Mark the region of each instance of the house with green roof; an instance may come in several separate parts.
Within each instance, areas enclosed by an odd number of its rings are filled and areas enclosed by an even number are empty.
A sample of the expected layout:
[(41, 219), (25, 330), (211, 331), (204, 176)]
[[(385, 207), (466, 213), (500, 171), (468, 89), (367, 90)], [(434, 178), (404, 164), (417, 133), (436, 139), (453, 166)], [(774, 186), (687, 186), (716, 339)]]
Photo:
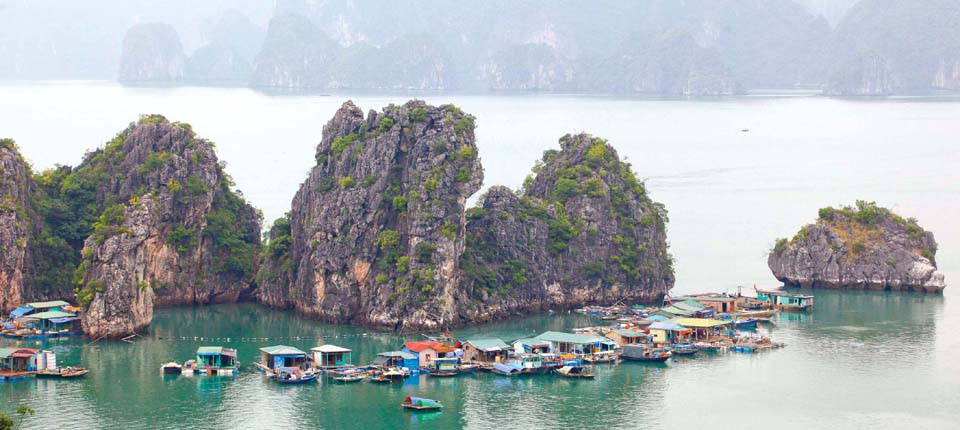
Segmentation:
[(592, 354), (613, 351), (617, 346), (616, 342), (608, 338), (599, 336), (582, 334), (549, 331), (536, 336), (536, 338), (550, 342), (552, 351), (559, 354)]
[(198, 373), (212, 375), (224, 375), (229, 376), (238, 374), (239, 363), (237, 359), (237, 353), (236, 349), (222, 347), (220, 346), (201, 346), (196, 353), (196, 370)]
[(471, 339), (464, 342), (462, 347), (464, 356), (463, 357), (464, 361), (477, 363), (488, 364), (497, 363), (506, 361), (509, 356), (510, 346), (500, 339), (494, 338), (487, 338), (485, 339)]

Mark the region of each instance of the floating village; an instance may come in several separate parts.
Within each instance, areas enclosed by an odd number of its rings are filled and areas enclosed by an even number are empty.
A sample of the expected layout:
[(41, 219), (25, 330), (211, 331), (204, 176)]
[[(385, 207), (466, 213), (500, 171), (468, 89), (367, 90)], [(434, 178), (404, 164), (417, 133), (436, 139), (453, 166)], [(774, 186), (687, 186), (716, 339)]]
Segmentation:
[[(307, 384), (325, 377), (336, 383), (394, 383), (419, 374), (446, 379), (476, 372), (488, 372), (508, 377), (522, 377), (526, 375), (554, 375), (566, 378), (593, 379), (592, 366), (624, 362), (664, 363), (674, 357), (726, 352), (753, 353), (785, 346), (756, 332), (758, 325), (770, 323), (770, 318), (780, 312), (805, 311), (813, 307), (815, 297), (786, 290), (756, 290), (755, 297), (710, 293), (664, 299), (661, 307), (636, 306), (584, 307), (575, 311), (595, 317), (601, 323), (596, 326), (578, 328), (570, 332), (547, 331), (533, 337), (507, 340), (487, 337), (456, 339), (450, 333), (403, 342), (397, 350), (378, 352), (373, 363), (354, 363), (352, 350), (331, 344), (320, 345), (307, 351), (286, 345), (263, 346), (252, 367), (268, 380), (281, 384)], [(42, 339), (81, 334), (78, 321), (80, 309), (62, 301), (26, 303), (15, 309), (2, 324), (2, 337), (23, 340)], [(8, 346), (0, 348), (0, 381), (32, 377), (69, 379), (83, 377), (89, 370), (76, 366), (60, 366), (53, 351)], [(212, 345), (200, 347), (190, 359), (159, 364), (159, 371), (166, 375), (236, 376), (243, 368), (236, 349)], [(401, 406), (413, 410), (436, 410), (442, 408), (440, 402), (426, 398), (408, 397)]]

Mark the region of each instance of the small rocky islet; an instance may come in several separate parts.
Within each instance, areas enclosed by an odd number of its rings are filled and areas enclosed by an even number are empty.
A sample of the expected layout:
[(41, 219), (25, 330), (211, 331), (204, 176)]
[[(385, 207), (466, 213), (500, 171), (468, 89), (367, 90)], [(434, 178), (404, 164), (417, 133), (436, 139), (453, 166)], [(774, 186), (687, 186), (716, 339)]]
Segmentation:
[(775, 277), (787, 286), (860, 290), (888, 290), (939, 293), (945, 288), (944, 275), (937, 270), (936, 258), (937, 244), (932, 233), (921, 228), (915, 219), (906, 219), (873, 202), (857, 201), (855, 205), (837, 208), (827, 207), (820, 209), (817, 221), (801, 228), (792, 239), (780, 238), (769, 254), (768, 265)]
[[(0, 308), (11, 309), (27, 301), (63, 299), (81, 304), (83, 332), (93, 338), (120, 338), (149, 328), (155, 306), (174, 306), (250, 300), (329, 322), (365, 325), (378, 328), (434, 330), (544, 310), (621, 303), (652, 303), (661, 300), (674, 285), (673, 263), (666, 236), (667, 210), (648, 196), (645, 186), (606, 140), (586, 134), (562, 136), (559, 149), (546, 150), (518, 191), (494, 184), (472, 208), (465, 207), (468, 198), (482, 187), (483, 170), (474, 135), (475, 118), (452, 105), (432, 106), (417, 100), (365, 113), (347, 101), (324, 127), (313, 167), (292, 202), (289, 214), (273, 222), (261, 244), (262, 215), (237, 192), (216, 156), (214, 143), (197, 136), (190, 125), (155, 115), (143, 116), (98, 150), (88, 153), (78, 167), (60, 166), (37, 173), (24, 161), (12, 139), (0, 140), (0, 247)], [(944, 276), (935, 270), (936, 241), (918, 225), (872, 203), (858, 202), (856, 207), (822, 209), (817, 223), (804, 227), (793, 240), (779, 240), (768, 259), (773, 274), (788, 286), (885, 289), (938, 292), (944, 288)]]

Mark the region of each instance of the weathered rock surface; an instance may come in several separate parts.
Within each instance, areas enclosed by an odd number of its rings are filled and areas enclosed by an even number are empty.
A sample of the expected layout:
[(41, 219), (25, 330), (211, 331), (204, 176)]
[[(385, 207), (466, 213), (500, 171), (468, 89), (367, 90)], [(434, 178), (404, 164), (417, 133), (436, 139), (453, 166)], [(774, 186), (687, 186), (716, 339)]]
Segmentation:
[(474, 301), (463, 312), (469, 320), (484, 320), (526, 311), (574, 307), (586, 304), (610, 304), (620, 301), (649, 303), (658, 300), (673, 287), (674, 277), (666, 240), (666, 212), (662, 205), (651, 201), (627, 164), (620, 161), (614, 149), (604, 140), (581, 134), (562, 138), (560, 151), (547, 151), (534, 176), (529, 177), (521, 196), (502, 186), (491, 187), (478, 207), (468, 210), (467, 248), (461, 263), (466, 273), (464, 288)]
[(780, 239), (768, 257), (768, 265), (776, 278), (787, 285), (817, 288), (895, 290), (940, 293), (946, 285), (943, 274), (937, 270), (935, 258), (937, 246), (932, 233), (924, 230), (912, 219), (906, 220), (875, 204), (861, 201), (854, 207), (821, 209), (817, 222), (804, 227), (792, 240)]
[(11, 139), (0, 139), (0, 312), (6, 312), (24, 302), (25, 286), (24, 268), (30, 266), (30, 255), (28, 247), (32, 238), (30, 226), (37, 222), (31, 209), (33, 196), (38, 192), (28, 167)]
[(167, 243), (160, 230), (161, 222), (153, 196), (146, 195), (135, 205), (125, 207), (121, 224), (114, 227), (117, 232), (98, 243), (99, 239), (89, 238), (84, 251), (89, 257), (85, 260), (90, 265), (86, 272), (86, 284), (94, 296), (82, 314), (82, 322), (85, 333), (92, 337), (121, 338), (147, 329), (152, 321), (155, 295), (152, 285), (165, 282), (173, 284), (175, 275), (178, 271), (176, 250)]
[[(348, 101), (325, 126), (316, 154), (317, 164), (294, 198), (289, 218), (289, 248), (267, 257), (260, 274), (260, 300), (274, 306), (295, 308), (298, 312), (329, 321), (392, 328), (410, 327), (431, 328), (458, 323), (458, 307), (465, 298), (460, 288), (459, 259), (464, 249), (464, 207), (466, 199), (478, 189), (483, 179), (473, 135), (474, 119), (451, 105), (435, 107), (416, 100), (400, 106), (389, 106), (381, 112), (372, 111), (367, 115)], [(281, 226), (272, 230), (271, 236), (284, 230)], [(287, 288), (285, 278), (292, 280)]]
[(128, 30), (123, 40), (118, 78), (122, 82), (178, 82), (183, 80), (186, 59), (178, 34), (172, 26), (164, 23), (145, 23), (135, 25)]
[(81, 260), (74, 276), (77, 287), (77, 301), (89, 311), (83, 319), (85, 332), (92, 337), (115, 337), (144, 329), (149, 323), (153, 305), (180, 305), (235, 301), (252, 285), (259, 251), (260, 216), (258, 212), (230, 189), (230, 180), (223, 171), (210, 142), (196, 137), (189, 124), (173, 123), (158, 115), (145, 116), (102, 148), (87, 155), (82, 164), (59, 180), (64, 199), (82, 212), (72, 214), (81, 219), (93, 219), (92, 223), (75, 227), (86, 231)]

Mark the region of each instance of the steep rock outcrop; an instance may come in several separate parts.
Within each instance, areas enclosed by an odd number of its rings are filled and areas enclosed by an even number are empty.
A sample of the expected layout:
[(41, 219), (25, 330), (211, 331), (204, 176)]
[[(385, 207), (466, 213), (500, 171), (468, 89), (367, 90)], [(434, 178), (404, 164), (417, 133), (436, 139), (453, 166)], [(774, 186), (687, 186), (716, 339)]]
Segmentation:
[(468, 211), (467, 248), (462, 260), (465, 276), (464, 288), (475, 301), (464, 311), (473, 321), (494, 318), (530, 310), (572, 307), (587, 304), (609, 304), (621, 301), (650, 303), (659, 299), (673, 287), (674, 276), (666, 239), (666, 212), (663, 206), (650, 200), (642, 183), (637, 180), (629, 165), (620, 161), (615, 150), (602, 139), (580, 134), (561, 138), (561, 151), (548, 150), (525, 184), (521, 196), (504, 187), (492, 187), (477, 207)]
[(886, 59), (878, 54), (864, 54), (849, 60), (831, 76), (826, 89), (826, 94), (842, 96), (880, 96), (893, 94), (900, 87), (890, 68)]
[(20, 154), (12, 139), (0, 139), (0, 312), (6, 312), (22, 303), (25, 296), (25, 281), (24, 270), (30, 267), (30, 256), (29, 247), (33, 238), (32, 227), (37, 222), (32, 209), (33, 200), (38, 190), (33, 180), (28, 166)]
[(259, 248), (260, 217), (258, 212), (230, 189), (230, 180), (223, 171), (210, 142), (196, 137), (189, 124), (170, 122), (158, 115), (143, 117), (102, 148), (87, 155), (81, 165), (57, 179), (73, 218), (80, 221), (70, 228), (84, 235), (82, 258), (74, 275), (79, 303), (92, 310), (84, 320), (84, 330), (88, 335), (113, 337), (142, 329), (148, 324), (152, 310), (140, 308), (155, 305), (180, 305), (235, 301), (252, 285)]
[(116, 230), (112, 235), (103, 239), (90, 237), (84, 249), (89, 267), (86, 271), (86, 291), (81, 291), (80, 298), (89, 293), (93, 295), (81, 316), (85, 333), (92, 337), (121, 338), (134, 333), (145, 331), (152, 321), (155, 294), (152, 285), (164, 282), (173, 283), (175, 275), (178, 271), (176, 251), (164, 238), (159, 228), (161, 223), (156, 204), (152, 196), (146, 195), (135, 204), (124, 207), (119, 224), (109, 227)]
[[(473, 118), (451, 105), (436, 107), (415, 101), (364, 115), (361, 110), (348, 101), (323, 128), (323, 138), (316, 150), (317, 163), (294, 198), (289, 218), (289, 245), (285, 250), (268, 246), (277, 255), (267, 258), (260, 275), (260, 300), (275, 306), (296, 308), (297, 312), (329, 321), (392, 328), (411, 327), (434, 328), (459, 322), (457, 311), (464, 298), (460, 287), (459, 259), (464, 249), (464, 206), (467, 198), (478, 189), (483, 179), (473, 135)], [(271, 237), (283, 236), (283, 225), (272, 230)], [(288, 288), (283, 279), (292, 279)]]
[(939, 89), (956, 91), (960, 91), (960, 55), (944, 58), (943, 57), (940, 61), (931, 84), (934, 88)]
[(173, 27), (164, 23), (145, 23), (135, 25), (128, 30), (123, 40), (118, 77), (118, 81), (131, 83), (142, 82), (179, 82), (184, 78), (185, 57), (179, 36)]
[(792, 240), (779, 239), (768, 257), (768, 265), (775, 277), (786, 285), (819, 288), (889, 290), (914, 291), (940, 293), (946, 285), (943, 274), (937, 270), (935, 258), (937, 246), (932, 233), (924, 230), (912, 219), (905, 219), (871, 202), (858, 201), (856, 207), (822, 208), (817, 222), (803, 227)]

